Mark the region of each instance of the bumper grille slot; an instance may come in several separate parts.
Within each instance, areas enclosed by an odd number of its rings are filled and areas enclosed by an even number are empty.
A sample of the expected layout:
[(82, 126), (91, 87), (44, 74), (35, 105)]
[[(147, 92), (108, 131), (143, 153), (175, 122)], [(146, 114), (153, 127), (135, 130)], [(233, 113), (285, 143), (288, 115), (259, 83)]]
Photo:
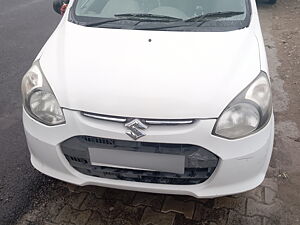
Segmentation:
[[(214, 171), (218, 163), (218, 157), (204, 148), (195, 145), (179, 144), (152, 143), (148, 142), (139, 142), (118, 140), (86, 136), (77, 136), (64, 141), (61, 145), (62, 152), (73, 168), (82, 173), (90, 176), (128, 181), (164, 184), (189, 185), (202, 183), (210, 177)], [(111, 149), (129, 151), (176, 155), (185, 155), (185, 170), (184, 174), (179, 174), (164, 172), (117, 168), (102, 166), (96, 166), (91, 164), (88, 148), (94, 148)]]

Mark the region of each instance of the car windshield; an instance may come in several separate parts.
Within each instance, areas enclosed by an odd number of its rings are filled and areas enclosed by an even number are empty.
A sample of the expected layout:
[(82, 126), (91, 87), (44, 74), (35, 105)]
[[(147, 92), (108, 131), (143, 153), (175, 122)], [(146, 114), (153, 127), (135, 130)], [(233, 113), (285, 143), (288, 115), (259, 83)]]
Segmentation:
[(126, 29), (172, 30), (189, 30), (194, 31), (200, 29), (207, 29), (211, 30), (218, 29), (229, 30), (240, 29), (249, 25), (250, 19), (249, 0), (159, 0), (74, 0), (69, 19), (70, 21), (84, 26)]

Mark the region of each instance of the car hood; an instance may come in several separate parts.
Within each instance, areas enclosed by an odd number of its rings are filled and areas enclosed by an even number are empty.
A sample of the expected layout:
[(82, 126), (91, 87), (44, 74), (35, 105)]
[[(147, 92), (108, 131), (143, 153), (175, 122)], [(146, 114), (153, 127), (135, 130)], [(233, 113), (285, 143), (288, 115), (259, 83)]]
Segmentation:
[(140, 118), (171, 119), (204, 118), (214, 118), (218, 117), (231, 100), (259, 74), (260, 70), (259, 48), (256, 37), (249, 28), (230, 32), (178, 32), (127, 30), (83, 27), (69, 22), (65, 22), (60, 24), (43, 49), (40, 63), (43, 71), (59, 102), (62, 107), (76, 110), (108, 115)]

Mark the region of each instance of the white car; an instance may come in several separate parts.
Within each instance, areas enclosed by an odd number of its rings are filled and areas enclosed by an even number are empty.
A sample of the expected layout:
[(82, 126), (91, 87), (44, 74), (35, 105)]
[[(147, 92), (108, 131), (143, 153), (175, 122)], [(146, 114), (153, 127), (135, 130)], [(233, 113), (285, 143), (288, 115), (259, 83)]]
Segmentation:
[(198, 198), (210, 198), (244, 192), (257, 187), (264, 179), (272, 152), (274, 133), (274, 124), (268, 66), (255, 0), (70, 0), (60, 23), (22, 80), (23, 106), (23, 123), (33, 166), (44, 174), (77, 185), (95, 185), (120, 189), (194, 196)]

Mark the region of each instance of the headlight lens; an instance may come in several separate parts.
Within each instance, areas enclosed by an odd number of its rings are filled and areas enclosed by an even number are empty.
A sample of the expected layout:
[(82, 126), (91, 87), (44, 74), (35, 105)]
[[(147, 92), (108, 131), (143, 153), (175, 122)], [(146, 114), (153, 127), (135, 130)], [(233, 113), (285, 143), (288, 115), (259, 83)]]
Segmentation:
[(51, 126), (60, 124), (65, 123), (65, 119), (61, 108), (56, 98), (47, 81), (43, 75), (40, 67), (38, 62), (35, 62), (30, 69), (24, 76), (22, 82), (22, 86), (23, 104), (25, 109), (28, 113), (30, 115), (37, 120), (42, 123)]
[(218, 119), (212, 134), (230, 139), (235, 139), (239, 138), (244, 137), (253, 133), (262, 128), (266, 125), (270, 118), (272, 112), (272, 108), (271, 91), (269, 81), (267, 75), (262, 71), (259, 76), (243, 91), (229, 104)]

